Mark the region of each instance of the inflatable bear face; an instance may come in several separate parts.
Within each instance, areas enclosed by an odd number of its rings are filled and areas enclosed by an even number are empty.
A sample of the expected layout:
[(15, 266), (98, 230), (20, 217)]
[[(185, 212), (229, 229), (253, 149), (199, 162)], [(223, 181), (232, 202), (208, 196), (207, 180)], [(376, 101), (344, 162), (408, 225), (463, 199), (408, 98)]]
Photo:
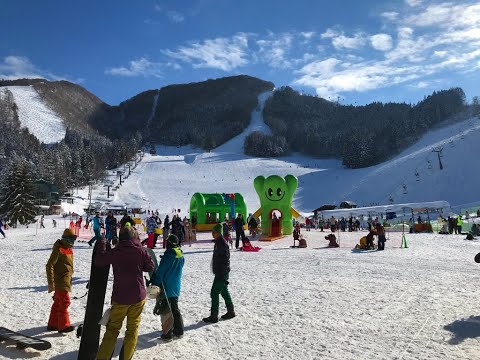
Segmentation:
[(284, 178), (277, 175), (273, 175), (266, 178), (263, 176), (256, 177), (254, 181), (254, 186), (259, 198), (262, 209), (283, 209), (284, 211), (291, 208), (293, 197), (298, 185), (298, 181), (296, 177), (292, 175), (288, 175)]

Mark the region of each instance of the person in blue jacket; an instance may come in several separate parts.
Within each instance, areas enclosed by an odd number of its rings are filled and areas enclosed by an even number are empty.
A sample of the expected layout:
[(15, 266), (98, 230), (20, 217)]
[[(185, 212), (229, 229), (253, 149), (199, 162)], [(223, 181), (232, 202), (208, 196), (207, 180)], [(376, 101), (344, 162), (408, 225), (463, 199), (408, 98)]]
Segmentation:
[(93, 244), (96, 240), (100, 238), (101, 234), (100, 228), (101, 229), (100, 217), (100, 213), (98, 212), (96, 212), (94, 218), (92, 219), (94, 234), (95, 234), (93, 238), (87, 243), (91, 246), (93, 246)]
[[(174, 321), (173, 329), (166, 334), (162, 334), (161, 337), (164, 340), (171, 340), (173, 336), (182, 337), (184, 332), (183, 318), (178, 307), (178, 299), (180, 295), (182, 273), (184, 264), (184, 257), (179, 245), (179, 240), (176, 235), (170, 234), (166, 240), (166, 250), (152, 278), (152, 283), (160, 287), (163, 286), (164, 290), (157, 299), (157, 303), (154, 309), (154, 314), (158, 316), (163, 308), (167, 307), (169, 301)], [(168, 299), (166, 301), (165, 294)]]

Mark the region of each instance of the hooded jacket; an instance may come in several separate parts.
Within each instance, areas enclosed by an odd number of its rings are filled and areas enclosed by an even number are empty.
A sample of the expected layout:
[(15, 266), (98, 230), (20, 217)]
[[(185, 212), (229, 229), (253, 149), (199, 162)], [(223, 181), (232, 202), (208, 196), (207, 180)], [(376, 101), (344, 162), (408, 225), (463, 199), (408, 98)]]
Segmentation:
[(212, 271), (215, 276), (223, 276), (227, 275), (230, 271), (230, 253), (228, 244), (224, 238), (221, 236), (214, 240), (215, 243), (212, 261)]
[(55, 290), (71, 292), (71, 283), (73, 272), (73, 255), (72, 244), (63, 239), (58, 239), (55, 243), (50, 257), (46, 265), (46, 272), (48, 284), (54, 284)]
[(112, 301), (124, 305), (129, 305), (138, 303), (146, 298), (146, 291), (144, 281), (143, 272), (149, 272), (153, 270), (154, 266), (153, 262), (150, 256), (137, 239), (132, 238), (119, 241), (117, 246), (113, 249), (107, 246), (105, 238), (103, 236), (97, 242), (98, 249), (95, 260), (96, 266), (105, 266), (111, 264), (113, 268), (114, 278), (112, 297)]
[(170, 298), (174, 297), (176, 298), (180, 296), (181, 284), (181, 279), (185, 260), (182, 252), (179, 247), (166, 248), (167, 249), (162, 257), (158, 267), (153, 276), (152, 284), (159, 286), (163, 283), (167, 297)]

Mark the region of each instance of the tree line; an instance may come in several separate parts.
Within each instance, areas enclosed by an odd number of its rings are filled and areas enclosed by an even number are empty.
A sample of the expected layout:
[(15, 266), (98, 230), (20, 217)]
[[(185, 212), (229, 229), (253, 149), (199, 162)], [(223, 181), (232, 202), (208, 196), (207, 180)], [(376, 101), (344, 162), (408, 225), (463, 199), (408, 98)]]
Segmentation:
[[(385, 103), (375, 102), (364, 106), (344, 105), (313, 96), (300, 94), (289, 87), (282, 87), (274, 92), (273, 96), (268, 99), (263, 112), (264, 120), (272, 130), (274, 136), (270, 139), (263, 137), (263, 142), (275, 143), (275, 139), (280, 144), (281, 156), (291, 150), (317, 157), (339, 157), (347, 168), (356, 168), (370, 166), (387, 160), (415, 142), (432, 127), (443, 122), (450, 117), (465, 110), (465, 94), (461, 88), (454, 88), (435, 92), (414, 105), (403, 103)], [(254, 149), (252, 142), (247, 139), (245, 146), (246, 152), (260, 155)], [(273, 151), (266, 153), (262, 156), (274, 156), (279, 151), (270, 146)], [(286, 140), (287, 148), (283, 145)]]

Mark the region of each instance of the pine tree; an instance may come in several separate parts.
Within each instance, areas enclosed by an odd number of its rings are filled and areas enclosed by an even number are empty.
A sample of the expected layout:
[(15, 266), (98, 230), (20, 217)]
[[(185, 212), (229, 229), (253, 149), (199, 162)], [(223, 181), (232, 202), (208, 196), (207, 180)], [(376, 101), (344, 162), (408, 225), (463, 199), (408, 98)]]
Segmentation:
[(25, 160), (21, 160), (13, 164), (10, 167), (4, 183), (4, 192), (0, 202), (0, 213), (12, 223), (15, 227), (18, 222), (23, 225), (27, 225), (35, 221), (36, 208), (34, 202), (35, 199), (33, 191), (33, 181), (30, 175), (29, 165)]

